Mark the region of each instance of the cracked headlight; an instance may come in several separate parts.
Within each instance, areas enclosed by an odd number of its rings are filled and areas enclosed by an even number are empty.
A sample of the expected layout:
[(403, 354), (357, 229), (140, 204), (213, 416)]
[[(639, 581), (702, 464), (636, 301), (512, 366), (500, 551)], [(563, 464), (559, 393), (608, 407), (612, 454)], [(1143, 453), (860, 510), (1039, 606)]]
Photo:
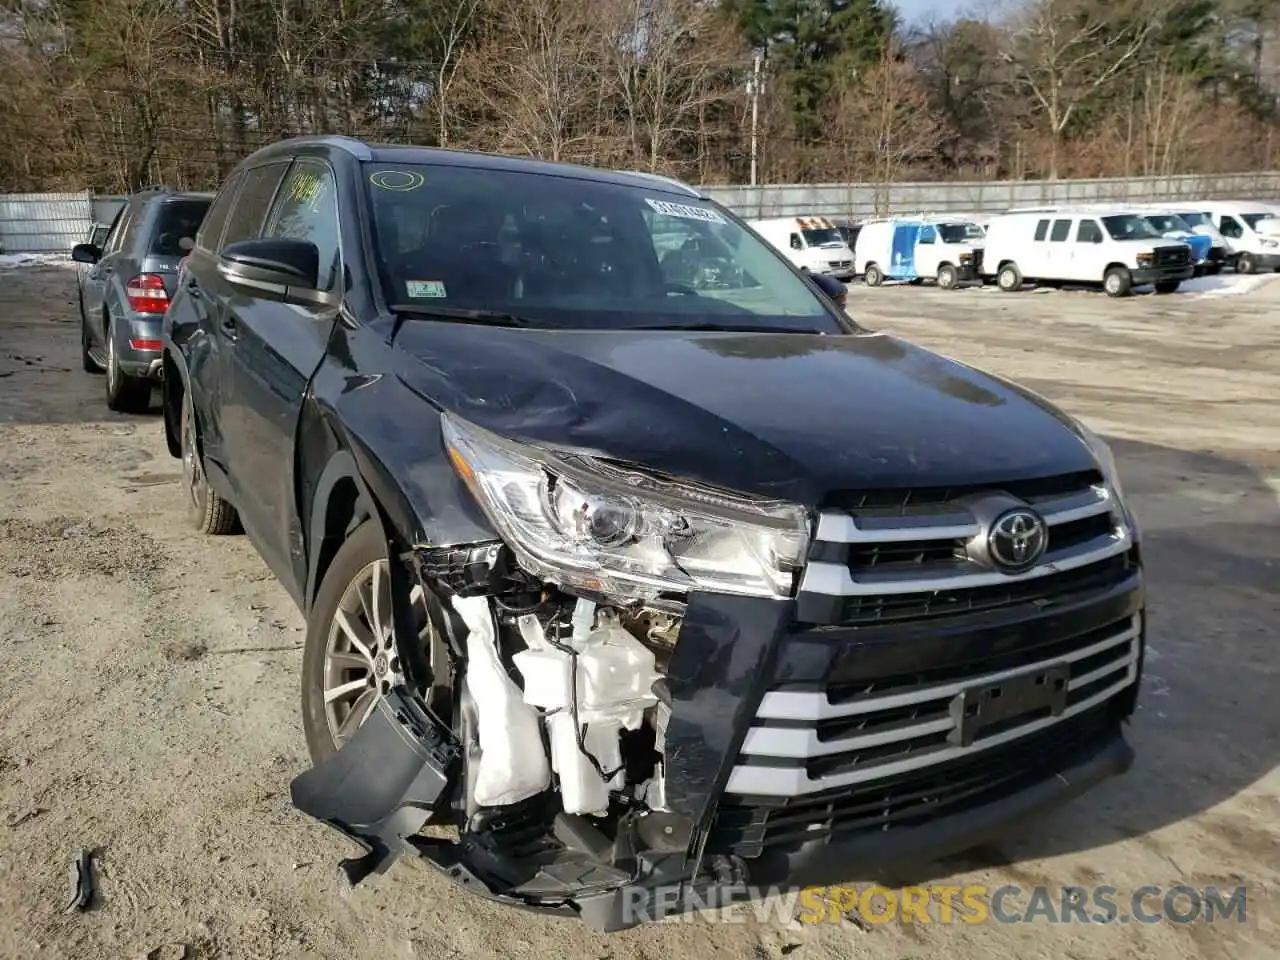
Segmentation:
[(516, 442), (445, 413), (441, 421), (451, 463), (527, 572), (562, 586), (641, 599), (663, 593), (696, 590), (781, 598), (789, 597), (809, 543), (809, 519), (803, 507), (779, 501), (761, 500), (688, 482), (665, 479), (610, 462)]

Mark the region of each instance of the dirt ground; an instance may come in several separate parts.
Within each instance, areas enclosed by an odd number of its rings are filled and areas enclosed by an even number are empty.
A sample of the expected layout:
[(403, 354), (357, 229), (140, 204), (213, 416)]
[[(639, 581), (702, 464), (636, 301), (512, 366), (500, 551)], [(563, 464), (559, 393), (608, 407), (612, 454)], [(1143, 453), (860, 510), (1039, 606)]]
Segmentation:
[[(422, 865), (400, 862), (379, 882), (347, 891), (335, 864), (351, 851), (340, 838), (291, 809), (287, 784), (307, 762), (297, 706), (302, 619), (243, 537), (204, 539), (183, 527), (177, 463), (167, 455), (158, 416), (124, 417), (106, 411), (101, 378), (79, 371), (74, 274), (68, 267), (25, 267), (0, 272), (0, 956), (7, 958), (542, 958), (794, 958), (1193, 958), (1241, 960), (1280, 956), (1280, 772), (1280, 277), (1242, 296), (1179, 295), (1114, 301), (1098, 294), (853, 287), (850, 311), (867, 323), (1019, 380), (1080, 415), (1111, 440), (1144, 536), (1149, 571), (1151, 646), (1140, 711), (1132, 728), (1137, 767), (980, 857), (939, 865), (930, 880), (957, 884), (1111, 884), (1123, 899), (1142, 885), (1247, 886), (1246, 922), (1088, 925), (842, 922), (793, 927), (732, 912), (728, 921), (667, 922), (611, 936), (487, 903), (453, 888)], [(98, 897), (90, 911), (66, 914), (71, 857), (81, 846), (97, 850)]]

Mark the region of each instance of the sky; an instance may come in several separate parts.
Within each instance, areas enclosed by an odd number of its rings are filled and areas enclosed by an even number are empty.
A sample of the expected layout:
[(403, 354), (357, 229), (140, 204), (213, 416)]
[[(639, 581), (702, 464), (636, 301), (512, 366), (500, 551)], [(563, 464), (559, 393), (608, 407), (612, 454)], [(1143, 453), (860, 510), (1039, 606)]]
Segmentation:
[(908, 23), (917, 22), (926, 18), (931, 14), (940, 14), (957, 6), (952, 0), (892, 0)]

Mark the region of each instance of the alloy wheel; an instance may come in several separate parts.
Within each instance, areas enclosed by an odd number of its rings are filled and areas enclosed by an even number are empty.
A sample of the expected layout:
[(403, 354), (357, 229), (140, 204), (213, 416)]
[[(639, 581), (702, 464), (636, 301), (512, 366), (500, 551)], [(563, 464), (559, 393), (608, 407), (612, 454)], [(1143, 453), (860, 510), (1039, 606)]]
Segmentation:
[[(384, 558), (365, 565), (347, 586), (330, 623), (325, 647), (323, 671), (323, 695), (325, 719), (335, 747), (340, 748), (372, 713), (379, 698), (405, 682), (404, 668), (396, 642), (392, 619), (389, 564)], [(438, 661), (438, 643), (426, 611), (425, 596), (421, 586), (415, 586), (410, 595), (416, 627), (434, 673)]]

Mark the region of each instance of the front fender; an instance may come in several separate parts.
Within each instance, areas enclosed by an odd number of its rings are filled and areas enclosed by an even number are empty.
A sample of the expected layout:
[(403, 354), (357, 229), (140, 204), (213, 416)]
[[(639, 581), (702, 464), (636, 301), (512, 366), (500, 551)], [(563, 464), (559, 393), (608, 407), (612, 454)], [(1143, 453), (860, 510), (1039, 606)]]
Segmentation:
[[(347, 451), (355, 463), (356, 471), (372, 501), (385, 512), (389, 523), (405, 540), (407, 546), (449, 546), (493, 540), (498, 535), (449, 463), (442, 436), (439, 411), (391, 376), (347, 377), (332, 369), (318, 373), (315, 385), (315, 415), (323, 418), (337, 448)], [(304, 467), (303, 476), (318, 476), (324, 464), (316, 464), (316, 472)], [(326, 465), (332, 453), (323, 457)]]

